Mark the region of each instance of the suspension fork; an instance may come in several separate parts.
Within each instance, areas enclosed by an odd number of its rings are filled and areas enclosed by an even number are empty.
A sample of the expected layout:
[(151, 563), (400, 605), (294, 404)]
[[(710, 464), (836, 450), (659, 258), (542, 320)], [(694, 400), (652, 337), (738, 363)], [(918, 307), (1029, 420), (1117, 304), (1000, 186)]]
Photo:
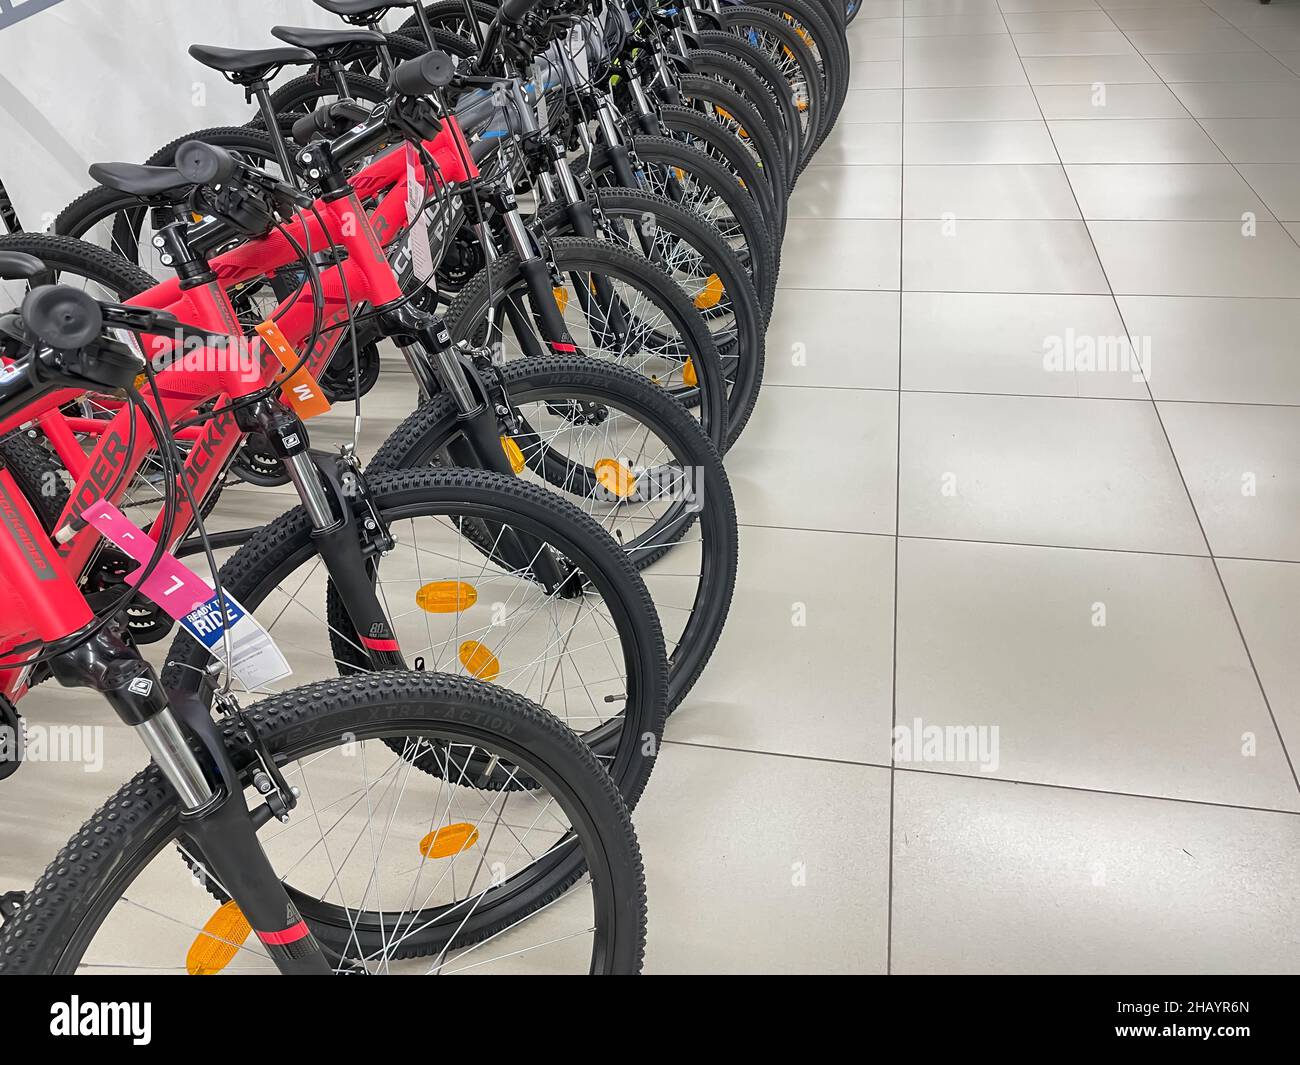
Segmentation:
[(636, 122), (642, 133), (649, 135), (660, 135), (663, 131), (658, 119), (657, 113), (647, 96), (639, 76), (633, 75), (628, 78), (629, 89), (635, 110)]
[[(310, 452), (308, 433), (298, 417), (275, 403), (262, 402), (245, 415), (245, 425), (263, 434), (284, 466), (300, 498), (313, 528), (311, 535), (365, 653), (376, 669), (406, 669), (405, 662), (388, 618), (372, 583), (372, 570), (362, 549), (363, 539), (370, 541), (381, 552), (392, 543), (372, 507), (358, 525), (358, 511), (369, 503), (356, 467), (347, 472), (356, 480), (344, 485), (335, 456)], [(363, 507), (354, 506), (358, 496)]]
[[(601, 275), (592, 275), (593, 292), (575, 276), (575, 292), (589, 322), (594, 309), (599, 316), (601, 338), (621, 342), (629, 333), (626, 308), (608, 279)], [(581, 238), (596, 239), (598, 235), (596, 216), (591, 204), (583, 194), (561, 148), (553, 141), (544, 147), (565, 204), (565, 213), (572, 231)]]
[[(88, 688), (102, 693), (121, 719), (139, 737), (181, 801), (181, 825), (217, 881), (240, 907), (279, 970), (285, 974), (331, 974), (332, 966), (292, 902), (261, 847), (256, 830), (277, 812), (271, 801), (250, 812), (243, 788), (219, 729), (197, 695), (165, 691), (149, 663), (110, 626), (51, 661), (52, 672), (63, 686)], [(191, 746), (190, 737), (196, 738), (210, 770), (206, 772)], [(279, 815), (285, 818), (294, 799), (279, 792), (276, 797), (286, 800)]]
[[(619, 184), (623, 187), (634, 189), (646, 188), (646, 183), (638, 172), (629, 149), (623, 142), (612, 106), (607, 96), (600, 101), (597, 111), (599, 128), (607, 146), (610, 165)], [(668, 172), (665, 176), (665, 193), (673, 202), (682, 203), (685, 199), (685, 193), (675, 175)]]
[(522, 219), (513, 192), (501, 189), (492, 196), (493, 205), (501, 217), (512, 248), (519, 261), (520, 272), (525, 284), (532, 313), (543, 340), (557, 353), (568, 354), (577, 353), (577, 348), (556, 301), (550, 264), (543, 258)]
[[(387, 330), (413, 339), (423, 358), (430, 359), (438, 379), (456, 404), (460, 433), (448, 446), (449, 457), (456, 466), (485, 470), (512, 477), (517, 474), (504, 449), (498, 417), (510, 411), (503, 401), (499, 407), (489, 395), (486, 387), (467, 367), (454, 347), (442, 320), (405, 305), (399, 305), (381, 316), (381, 325)], [(564, 585), (566, 576), (548, 545), (526, 533), (484, 522), (504, 559), (516, 570), (531, 570), (549, 594)], [(461, 341), (461, 351), (468, 347), (467, 342)]]

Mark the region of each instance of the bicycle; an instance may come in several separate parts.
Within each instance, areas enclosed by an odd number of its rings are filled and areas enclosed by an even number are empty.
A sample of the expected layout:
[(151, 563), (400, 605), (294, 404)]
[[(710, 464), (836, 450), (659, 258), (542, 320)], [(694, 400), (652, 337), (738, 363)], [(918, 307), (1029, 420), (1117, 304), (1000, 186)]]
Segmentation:
[[(593, 973), (637, 972), (644, 949), (645, 887), (631, 822), (612, 782), (573, 734), (517, 695), (469, 680), (426, 674), (387, 672), (311, 685), (245, 708), (227, 688), (218, 693), (219, 722), (195, 697), (168, 691), (123, 632), (119, 610), (95, 612), (7, 469), (0, 469), (0, 507), (11, 536), (0, 538), (0, 589), (31, 618), (36, 641), (23, 646), (23, 670), (39, 659), (67, 686), (87, 687), (102, 694), (148, 749), (154, 764), (123, 786), (62, 850), (31, 892), (9, 910), (0, 935), (0, 973), (58, 973), (181, 969), (193, 974), (268, 968), (287, 974), (449, 973), (495, 965), (514, 968), (525, 954), (549, 967), (569, 963)], [(163, 324), (65, 287), (36, 287), (5, 323), (5, 354), (17, 357), (0, 379), (0, 418), (20, 417), (35, 403), (66, 388), (128, 389), (148, 364), (104, 327), (143, 333)], [(483, 759), (508, 768), (517, 788), (486, 791), (469, 774)], [(0, 253), (0, 278), (36, 277), (45, 264), (17, 253)], [(202, 925), (189, 914), (202, 908), (203, 893), (176, 887), (197, 877), (220, 905)], [(352, 828), (371, 841), (369, 869), (350, 869)], [(146, 583), (166, 554), (164, 541), (152, 542), (139, 581)], [(501, 832), (511, 798), (535, 818)], [(553, 925), (577, 908), (576, 930), (556, 939)], [(396, 833), (397, 795), (416, 818)], [(457, 887), (450, 871), (462, 861), (474, 871)], [(588, 895), (566, 893), (584, 874), (590, 868)], [(359, 772), (362, 803), (349, 781)], [(218, 584), (219, 618), (227, 616)], [(145, 936), (140, 923), (158, 918)]]

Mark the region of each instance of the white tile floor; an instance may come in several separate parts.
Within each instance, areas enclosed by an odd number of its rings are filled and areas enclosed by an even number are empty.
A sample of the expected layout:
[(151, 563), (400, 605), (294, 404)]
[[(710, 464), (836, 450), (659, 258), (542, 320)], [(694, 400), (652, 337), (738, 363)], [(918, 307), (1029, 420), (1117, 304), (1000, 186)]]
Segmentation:
[[(794, 195), (764, 393), (752, 426), (728, 458), (744, 522), (741, 584), (718, 658), (667, 730), (670, 741), (638, 815), (653, 893), (649, 966), (654, 971), (1300, 971), (1300, 563), (1300, 229), (1300, 125), (1300, 3), (1181, 0), (869, 0), (851, 32), (853, 85), (839, 125)], [(924, 725), (997, 728), (997, 764), (891, 758), (890, 727)], [(1149, 354), (1148, 373), (1044, 366), (1051, 337), (1078, 351), (1128, 338)], [(827, 475), (805, 476), (814, 453)]]
[[(841, 122), (794, 195), (764, 392), (751, 426), (728, 459), (743, 524), (741, 575), (728, 629), (707, 673), (669, 725), (665, 750), (636, 817), (650, 880), (650, 972), (1300, 971), (1300, 351), (1300, 227), (1300, 162), (1300, 2), (1290, 0), (868, 0), (852, 30), (853, 86)], [(0, 890), (27, 886), (70, 833), (141, 760), (133, 744), (112, 742), (101, 774), (50, 764), (30, 770), (0, 829)], [(1044, 366), (1053, 338), (1081, 356), (1131, 338), (1150, 372)], [(916, 725), (978, 730), (974, 749), (893, 753), (890, 728)], [(366, 439), (376, 444), (409, 408), (407, 379), (387, 372), (368, 406)], [(265, 521), (288, 504), (286, 493), (233, 489), (220, 508), (219, 526)], [(46, 686), (39, 695), (50, 719), (74, 724), (109, 720), (93, 698)], [(347, 431), (342, 418), (315, 434), (321, 444)]]

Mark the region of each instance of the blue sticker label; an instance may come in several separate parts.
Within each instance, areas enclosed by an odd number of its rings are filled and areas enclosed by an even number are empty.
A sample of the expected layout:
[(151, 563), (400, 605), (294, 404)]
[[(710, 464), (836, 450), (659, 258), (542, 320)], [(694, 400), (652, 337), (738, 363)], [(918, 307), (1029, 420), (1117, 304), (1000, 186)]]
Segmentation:
[[(214, 593), (213, 597), (182, 618), (181, 623), (190, 633), (210, 650), (222, 639), (223, 627), (221, 621), (221, 614), (218, 596)], [(232, 628), (246, 615), (244, 610), (231, 596), (226, 596), (225, 601), (228, 623)]]

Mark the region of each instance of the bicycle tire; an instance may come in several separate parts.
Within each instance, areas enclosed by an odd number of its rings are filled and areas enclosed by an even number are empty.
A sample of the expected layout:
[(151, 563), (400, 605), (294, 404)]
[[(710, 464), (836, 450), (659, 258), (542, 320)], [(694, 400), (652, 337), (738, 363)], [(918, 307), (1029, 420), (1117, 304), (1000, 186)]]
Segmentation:
[(745, 95), (731, 85), (704, 74), (685, 74), (679, 80), (684, 104), (698, 114), (702, 114), (716, 122), (744, 147), (757, 163), (766, 182), (779, 219), (779, 231), (784, 234), (790, 190), (789, 177), (783, 153), (765, 120)]
[[(534, 484), (482, 470), (421, 468), (396, 471), (382, 470), (367, 480), (370, 495), (378, 511), (392, 520), (441, 507), (461, 506), (515, 522), (541, 537), (565, 543), (590, 579), (602, 582), (601, 595), (623, 613), (616, 621), (628, 672), (627, 712), (622, 721), (611, 720), (586, 733), (600, 757), (610, 759), (611, 771), (630, 808), (636, 804), (654, 765), (645, 748), (657, 745), (667, 707), (667, 663), (662, 632), (648, 591), (623, 550), (591, 518), (562, 498)], [(248, 540), (219, 570), (220, 585), (250, 611), (256, 611), (284, 577), (318, 556), (311, 523), (301, 505), (284, 513)], [(209, 660), (208, 650), (183, 632), (178, 634), (169, 650), (163, 674), (164, 686), (203, 694), (203, 670)]]
[[(774, 304), (779, 268), (779, 246), (751, 197), (738, 187), (726, 170), (700, 150), (666, 137), (634, 136), (627, 139), (626, 145), (640, 161), (662, 167), (687, 170), (693, 178), (705, 186), (723, 202), (735, 221), (743, 247), (735, 250), (749, 274), (763, 306), (769, 308)], [(620, 187), (609, 157), (608, 147), (600, 144), (590, 157), (590, 171), (598, 182), (613, 187)]]
[(787, 20), (806, 41), (816, 57), (823, 78), (827, 106), (821, 131), (816, 147), (819, 148), (834, 126), (847, 95), (849, 72), (849, 55), (843, 31), (829, 22), (824, 11), (812, 0), (749, 0), (758, 8), (767, 10)]
[(18, 428), (0, 441), (0, 465), (7, 469), (41, 521), (43, 529), (48, 533), (54, 533), (70, 495), (63, 469), (50, 453), (27, 437), (24, 430)]
[[(794, 153), (788, 150), (784, 137), (784, 118), (765, 83), (753, 68), (725, 53), (708, 49), (694, 49), (689, 56), (693, 73), (682, 75), (680, 79), (683, 89), (708, 83), (723, 89), (742, 100), (758, 120), (755, 150), (762, 154), (769, 150), (779, 164), (781, 179), (778, 191), (787, 197), (791, 188)], [(750, 135), (746, 125), (746, 136)]]
[[(745, 4), (725, 8), (718, 16), (728, 32), (751, 44), (777, 65), (776, 55), (783, 55), (787, 70), (780, 67), (787, 86), (786, 94), (798, 112), (807, 114), (807, 121), (800, 126), (801, 142), (796, 177), (808, 164), (819, 143), (828, 103), (820, 70), (813, 52), (790, 24), (770, 11)], [(760, 34), (769, 36), (779, 51), (775, 55), (762, 47)], [(806, 108), (798, 108), (797, 89), (800, 85), (806, 98)]]
[(780, 116), (781, 139), (788, 163), (788, 169), (792, 180), (799, 161), (802, 138), (797, 110), (791, 100), (787, 83), (776, 66), (766, 54), (746, 40), (723, 30), (703, 30), (695, 35), (701, 50), (727, 56), (746, 66), (763, 86)]
[(686, 107), (665, 104), (658, 109), (658, 119), (668, 138), (698, 149), (732, 174), (734, 179), (754, 202), (775, 243), (779, 243), (783, 233), (784, 195), (779, 205), (771, 182), (739, 138), (716, 119)]
[[(503, 383), (512, 399), (524, 403), (537, 396), (573, 396), (635, 407), (642, 422), (655, 425), (658, 439), (674, 442), (675, 461), (692, 464), (702, 477), (701, 539), (704, 567), (688, 620), (669, 655), (669, 713), (688, 694), (710, 659), (723, 630), (734, 592), (738, 560), (738, 533), (733, 496), (720, 457), (694, 421), (668, 395), (631, 370), (576, 357), (547, 356), (513, 362), (502, 369)], [(459, 431), (457, 411), (449, 397), (438, 395), (415, 411), (396, 428), (372, 459), (371, 469), (420, 468), (434, 461), (441, 450)], [(629, 553), (638, 569), (646, 569), (674, 550), (672, 541), (655, 550)], [(677, 539), (691, 526), (682, 524)]]
[[(556, 719), (507, 689), (432, 673), (387, 672), (320, 682), (267, 698), (247, 709), (247, 719), (272, 756), (282, 762), (379, 735), (385, 728), (408, 734), (422, 732), (491, 748), (509, 756), (567, 807), (582, 847), (566, 847), (567, 854), (544, 857), (536, 876), (466, 918), (457, 941), (467, 946), (484, 941), (559, 897), (591, 866), (593, 889), (600, 891), (605, 918), (599, 939), (600, 963), (593, 957), (593, 972), (637, 973), (643, 961), (646, 924), (644, 871), (627, 807), (589, 749)], [(151, 764), (122, 786), (81, 828), (53, 860), (15, 914), (0, 930), (0, 974), (74, 973), (95, 932), (126, 889), (165, 847), (181, 836), (180, 802), (156, 765)], [(355, 931), (328, 922), (323, 903), (290, 891), (321, 946), (345, 955)], [(228, 724), (223, 737), (246, 787), (259, 763), (249, 744)], [(392, 958), (428, 956), (446, 936), (446, 925), (462, 919), (454, 913), (441, 931), (429, 927), (408, 947), (395, 949)]]
[[(732, 305), (737, 327), (736, 337), (716, 346), (724, 363), (724, 374), (731, 383), (727, 405), (737, 413), (729, 421), (727, 448), (731, 447), (745, 427), (759, 398), (765, 363), (765, 332), (770, 310), (763, 308), (751, 281), (738, 259), (708, 222), (688, 208), (653, 193), (621, 188), (602, 188), (590, 192), (605, 218), (637, 216), (640, 225), (648, 219), (678, 235), (701, 253), (702, 260), (711, 265)], [(553, 236), (571, 236), (565, 205), (553, 204), (542, 209), (535, 218)]]
[[(726, 384), (719, 356), (705, 321), (677, 284), (666, 274), (644, 258), (607, 242), (578, 238), (556, 238), (550, 241), (550, 253), (561, 276), (584, 274), (605, 276), (651, 295), (651, 305), (666, 317), (685, 342), (694, 363), (698, 384), (687, 391), (699, 394), (700, 422), (715, 447), (724, 447), (732, 412), (728, 409)], [(444, 317), (452, 342), (480, 340), (479, 328), (490, 302), (495, 306), (506, 292), (519, 290), (522, 280), (519, 260), (512, 252), (494, 261), (490, 269), (477, 272), (457, 295)], [(490, 273), (494, 291), (487, 291)]]

